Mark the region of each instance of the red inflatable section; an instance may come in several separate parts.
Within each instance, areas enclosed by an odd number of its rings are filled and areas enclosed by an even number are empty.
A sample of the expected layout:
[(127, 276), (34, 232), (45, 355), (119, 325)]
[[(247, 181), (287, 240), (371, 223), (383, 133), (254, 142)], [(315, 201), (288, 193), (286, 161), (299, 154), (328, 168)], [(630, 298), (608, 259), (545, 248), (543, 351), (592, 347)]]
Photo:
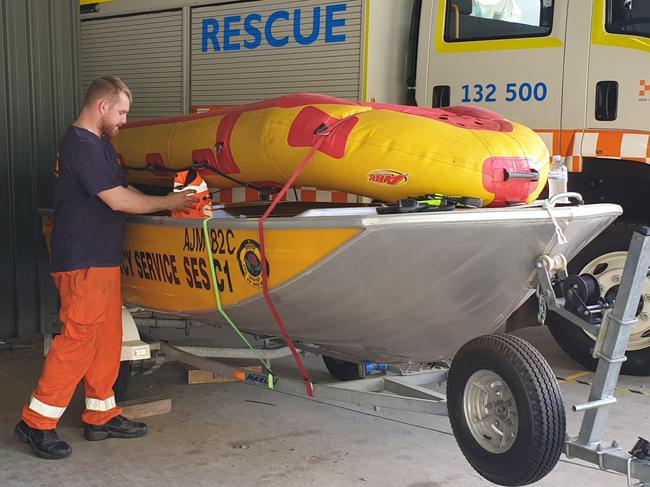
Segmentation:
[(239, 114), (255, 110), (270, 108), (291, 108), (301, 106), (323, 104), (336, 105), (369, 106), (375, 109), (393, 111), (433, 119), (459, 127), (475, 130), (487, 130), (503, 132), (511, 132), (513, 128), (512, 124), (496, 113), (479, 107), (461, 106), (441, 108), (426, 108), (366, 102), (353, 102), (323, 95), (307, 93), (298, 93), (256, 103), (226, 107), (204, 113), (163, 118), (150, 121), (137, 121), (126, 124), (125, 128), (146, 126), (206, 118), (226, 114)]
[(296, 118), (289, 132), (288, 141), (289, 145), (293, 147), (310, 147), (314, 146), (319, 136), (314, 132), (321, 126), (328, 127), (337, 126), (332, 131), (324, 142), (320, 145), (318, 150), (336, 159), (340, 159), (344, 157), (348, 139), (353, 129), (359, 121), (358, 117), (350, 117), (342, 121), (336, 117), (332, 117), (315, 107), (305, 107)]
[(508, 173), (522, 173), (534, 174), (531, 168), (531, 161), (525, 158), (505, 157), (495, 157), (485, 160), (483, 167), (483, 182), (485, 189), (493, 193), (496, 197), (489, 206), (494, 207), (502, 207), (506, 206), (510, 203), (519, 203), (526, 200), (529, 195), (534, 192), (538, 184), (537, 180), (528, 179), (508, 178)]

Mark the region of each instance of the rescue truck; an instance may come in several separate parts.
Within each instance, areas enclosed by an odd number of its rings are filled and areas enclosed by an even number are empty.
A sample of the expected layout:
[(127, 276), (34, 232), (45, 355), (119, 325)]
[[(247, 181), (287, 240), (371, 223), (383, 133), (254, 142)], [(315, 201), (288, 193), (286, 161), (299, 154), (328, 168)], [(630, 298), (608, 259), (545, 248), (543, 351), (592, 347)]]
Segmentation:
[[(613, 202), (622, 205), (625, 215), (571, 261), (569, 272), (595, 274), (605, 299), (613, 302), (618, 288), (632, 229), (638, 224), (650, 224), (650, 210), (646, 202), (650, 173), (650, 0), (306, 0), (201, 1), (195, 0), (116, 0), (82, 9), (81, 48), (82, 90), (97, 76), (111, 72), (122, 76), (134, 92), (133, 118), (146, 118), (208, 109), (214, 106), (251, 102), (299, 91), (311, 91), (350, 99), (437, 107), (472, 104), (493, 110), (536, 130), (554, 155), (561, 156), (569, 171), (568, 189), (582, 194), (586, 203)], [(623, 373), (650, 376), (650, 278), (640, 301)], [(596, 366), (592, 353), (594, 338), (550, 312), (545, 321), (561, 348), (587, 368)], [(507, 331), (531, 322), (524, 305), (506, 324)]]
[[(632, 230), (636, 224), (650, 224), (650, 207), (647, 202), (650, 174), (650, 0), (602, 0), (584, 1), (550, 0), (424, 0), (416, 3), (414, 22), (420, 21), (417, 50), (412, 47), (416, 70), (415, 83), (412, 87), (417, 104), (428, 106), (473, 104), (491, 109), (536, 130), (546, 142), (552, 154), (562, 156), (569, 170), (568, 189), (582, 194), (586, 203), (615, 202), (624, 208), (624, 216), (581, 252), (569, 265), (570, 273), (589, 273), (595, 275), (606, 300), (613, 301), (617, 291)], [(633, 329), (623, 373), (650, 375), (650, 283), (648, 279), (637, 313), (638, 323)], [(550, 313), (545, 321), (559, 345), (580, 363), (592, 369), (596, 363), (592, 356), (594, 337), (567, 323), (558, 314)]]

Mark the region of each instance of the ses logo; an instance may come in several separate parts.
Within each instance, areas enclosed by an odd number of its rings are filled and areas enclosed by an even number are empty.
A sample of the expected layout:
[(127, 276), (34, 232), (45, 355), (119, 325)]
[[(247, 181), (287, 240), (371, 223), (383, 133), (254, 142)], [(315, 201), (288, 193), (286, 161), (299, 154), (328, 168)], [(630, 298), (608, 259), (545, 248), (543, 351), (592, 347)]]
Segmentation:
[[(237, 51), (243, 49), (253, 50), (258, 48), (264, 43), (276, 48), (284, 47), (292, 42), (302, 45), (310, 45), (321, 39), (326, 43), (338, 43), (346, 41), (346, 34), (339, 31), (346, 26), (346, 20), (343, 16), (347, 10), (347, 3), (330, 4), (325, 8), (318, 6), (311, 8), (311, 19), (307, 20), (307, 9), (297, 8), (291, 12), (284, 10), (276, 11), (267, 16), (263, 16), (257, 13), (252, 13), (244, 17), (237, 15), (227, 16), (222, 19), (212, 18), (202, 18), (202, 52)], [(280, 35), (280, 32), (286, 33), (288, 27), (290, 34)]]

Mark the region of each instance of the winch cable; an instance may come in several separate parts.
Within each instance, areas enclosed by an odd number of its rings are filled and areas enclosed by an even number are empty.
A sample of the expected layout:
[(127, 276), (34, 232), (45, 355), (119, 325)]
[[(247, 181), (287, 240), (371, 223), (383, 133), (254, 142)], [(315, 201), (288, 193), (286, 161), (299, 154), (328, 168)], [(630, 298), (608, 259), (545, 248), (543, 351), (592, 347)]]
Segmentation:
[(212, 220), (216, 220), (218, 218), (207, 218), (203, 220), (203, 230), (205, 243), (211, 270), (212, 284), (219, 312), (224, 318), (239, 337), (257, 357), (257, 358), (263, 366), (268, 372), (267, 380), (269, 389), (274, 389), (274, 377), (271, 369), (261, 357), (258, 352), (250, 343), (228, 315), (223, 308), (216, 273), (212, 251), (212, 241), (209, 234), (209, 222)]
[(264, 224), (270, 215), (280, 202), (297, 179), (312, 160), (318, 150), (335, 128), (346, 119), (338, 120), (338, 121), (329, 128), (324, 122), (314, 131), (314, 135), (319, 136), (301, 163), (293, 174), (275, 197), (259, 221), (258, 228), (260, 243), (260, 249), (262, 268), (262, 273), (263, 293), (270, 310), (274, 317), (291, 352), (305, 383), (308, 397), (315, 397), (312, 381), (298, 354), (297, 350), (277, 309), (270, 295), (267, 271), (268, 269), (266, 257), (265, 238), (265, 231)]

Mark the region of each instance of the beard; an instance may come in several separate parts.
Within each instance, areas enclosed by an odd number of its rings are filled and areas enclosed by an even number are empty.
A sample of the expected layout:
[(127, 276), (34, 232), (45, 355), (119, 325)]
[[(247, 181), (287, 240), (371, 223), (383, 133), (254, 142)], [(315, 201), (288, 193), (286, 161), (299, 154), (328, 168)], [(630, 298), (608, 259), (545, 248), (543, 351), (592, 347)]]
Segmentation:
[(111, 139), (117, 136), (119, 132), (119, 128), (120, 126), (113, 123), (106, 119), (101, 119), (101, 133), (105, 136)]

